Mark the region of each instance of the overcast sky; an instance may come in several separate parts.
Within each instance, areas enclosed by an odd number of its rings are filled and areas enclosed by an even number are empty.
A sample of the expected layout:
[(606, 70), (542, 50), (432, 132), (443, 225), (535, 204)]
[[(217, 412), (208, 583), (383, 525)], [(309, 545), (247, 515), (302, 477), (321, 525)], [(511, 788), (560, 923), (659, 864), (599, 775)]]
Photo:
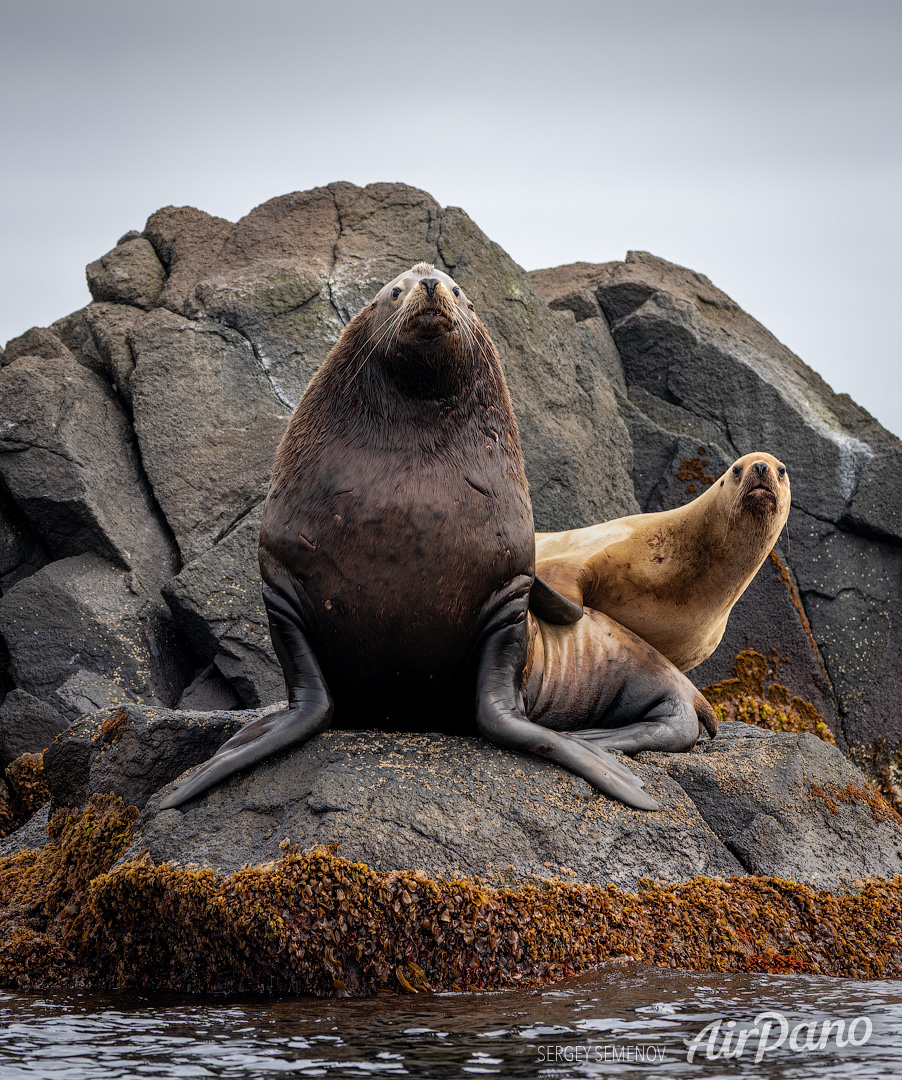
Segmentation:
[(570, 262), (622, 259), (629, 248), (646, 250), (705, 273), (827, 379), (836, 390), (848, 392), (897, 434), (902, 434), (900, 352), (902, 3), (897, 0), (722, 0), (493, 2), (368, 0), (0, 0), (2, 163), (0, 341), (50, 322), (89, 301), (83, 268), (164, 204), (188, 204), (234, 220), (270, 197), (334, 181), (402, 181), (427, 189), (442, 205), (459, 205), (527, 270)]

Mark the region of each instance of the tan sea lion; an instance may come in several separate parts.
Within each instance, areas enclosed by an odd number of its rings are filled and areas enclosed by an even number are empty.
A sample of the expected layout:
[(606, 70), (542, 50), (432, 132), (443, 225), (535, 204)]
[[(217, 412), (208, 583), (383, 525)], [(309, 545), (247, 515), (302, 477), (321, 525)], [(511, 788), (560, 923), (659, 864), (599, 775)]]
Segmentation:
[(630, 516), (584, 528), (536, 535), (536, 572), (552, 588), (578, 606), (601, 610), (645, 640), (683, 671), (689, 671), (711, 655), (723, 636), (729, 614), (778, 540), (790, 510), (790, 484), (786, 466), (768, 453), (757, 452), (741, 456), (719, 479), (691, 503), (668, 511)]
[[(289, 707), (251, 721), (191, 776), (175, 785), (160, 807), (177, 807), (237, 771), (310, 738), (330, 725), (465, 734), (477, 732), (500, 746), (539, 754), (581, 776), (597, 788), (638, 808), (657, 808), (636, 777), (599, 746), (592, 731), (584, 738), (529, 721), (526, 709), (530, 682), (523, 677), (535, 636), (527, 611), (534, 575), (534, 527), (516, 421), (496, 350), (462, 290), (447, 274), (420, 263), (388, 284), (347, 326), (296, 408), (278, 450), (272, 484), (264, 507), (259, 556), (273, 645), (285, 675)], [(577, 645), (578, 669), (600, 649), (582, 626), (581, 612), (540, 584), (546, 620), (581, 620), (566, 630)], [(653, 716), (661, 692), (651, 675), (634, 686), (632, 718)], [(589, 727), (603, 726), (597, 688), (585, 698)], [(548, 687), (534, 682), (537, 703)]]

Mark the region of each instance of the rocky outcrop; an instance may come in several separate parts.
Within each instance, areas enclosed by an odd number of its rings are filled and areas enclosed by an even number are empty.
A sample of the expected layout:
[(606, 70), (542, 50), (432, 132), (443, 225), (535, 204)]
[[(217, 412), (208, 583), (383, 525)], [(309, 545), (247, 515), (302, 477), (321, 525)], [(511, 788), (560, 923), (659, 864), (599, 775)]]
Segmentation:
[(849, 747), (898, 744), (902, 735), (899, 708), (894, 702), (902, 657), (902, 494), (888, 482), (902, 467), (902, 444), (845, 395), (835, 395), (823, 380), (702, 275), (642, 252), (630, 252), (623, 263), (577, 264), (533, 272), (531, 281), (553, 309), (571, 311), (581, 325), (602, 321), (609, 327), (622, 363), (625, 385), (618, 401), (633, 438), (635, 491), (645, 511), (671, 507), (693, 496), (735, 457), (755, 449), (766, 449), (789, 465), (794, 504), (779, 558), (736, 606), (725, 640), (715, 656), (692, 676), (701, 686), (725, 677), (738, 645), (777, 657), (780, 682), (834, 716), (839, 738)]
[(20, 511), (56, 559), (90, 552), (134, 571), (148, 584), (160, 585), (177, 569), (168, 528), (158, 520), (150, 491), (143, 477), (129, 420), (108, 385), (101, 378), (69, 358), (22, 357), (0, 370), (0, 475)]
[[(262, 513), (259, 507), (237, 525), (223, 540), (189, 564), (164, 588), (164, 596), (179, 626), (201, 659), (209, 663), (230, 686), (244, 705), (252, 708), (280, 701), (285, 693), (284, 679), (271, 644), (267, 618), (257, 578), (259, 574), (257, 552)], [(198, 703), (209, 707), (204, 697)]]
[(239, 730), (244, 722), (259, 714), (239, 711), (213, 712), (204, 714), (155, 709), (135, 704), (127, 704), (88, 715), (50, 746), (44, 754), (44, 772), (54, 807), (75, 807), (84, 805), (92, 794), (102, 792), (119, 796), (126, 804), (142, 808), (154, 793), (182, 773), (185, 768), (203, 762), (215, 752), (224, 741)]
[(20, 689), (14, 689), (7, 694), (0, 708), (0, 772), (22, 754), (40, 752), (52, 742), (56, 736), (68, 726), (69, 721), (59, 710)]
[(16, 584), (0, 598), (0, 628), (8, 653), (10, 674), (16, 686), (51, 704), (58, 704), (56, 692), (76, 671), (84, 670), (109, 679), (144, 701), (174, 703), (187, 680), (169, 612), (160, 599), (138, 589), (132, 576), (91, 554), (57, 560)]
[(153, 305), (159, 297), (166, 279), (166, 273), (151, 243), (141, 235), (131, 238), (125, 238), (112, 250), (98, 260), (89, 264), (86, 271), (89, 288), (94, 301), (107, 301), (147, 308)]
[(260, 601), (255, 539), (273, 452), (291, 409), (350, 317), (389, 279), (420, 258), (432, 261), (462, 282), (498, 346), (519, 419), (538, 528), (572, 528), (643, 509), (669, 508), (691, 497), (741, 453), (762, 447), (782, 457), (791, 469), (795, 502), (787, 534), (735, 611), (720, 649), (692, 675), (700, 687), (729, 679), (737, 653), (750, 648), (768, 659), (767, 679), (813, 705), (846, 748), (865, 760), (879, 747), (881, 777), (891, 787), (902, 733), (897, 704), (902, 641), (902, 506), (895, 485), (902, 445), (846, 397), (837, 394), (703, 276), (639, 252), (618, 263), (524, 272), (457, 207), (442, 208), (426, 193), (402, 184), (335, 185), (273, 198), (234, 224), (190, 207), (165, 207), (87, 268), (93, 302), (47, 327), (27, 330), (0, 354), (0, 694), (17, 689), (73, 720), (83, 710), (138, 703), (210, 710), (265, 707), (285, 693)]
[(644, 878), (668, 882), (751, 875), (786, 878), (820, 888), (845, 889), (866, 877), (902, 875), (902, 821), (864, 776), (834, 747), (809, 734), (774, 733), (737, 722), (725, 722), (718, 737), (685, 754), (642, 754), (629, 764), (661, 806), (656, 812), (637, 811), (600, 794), (584, 781), (539, 758), (500, 749), (479, 738), (333, 730), (226, 781), (178, 810), (158, 810), (163, 788), (190, 766), (207, 758), (257, 712), (196, 713), (127, 705), (89, 715), (55, 741), (45, 754), (45, 777), (55, 806), (83, 807), (92, 795), (113, 794), (144, 810), (125, 860), (148, 852), (152, 862), (210, 867), (223, 874), (278, 859), (287, 842), (305, 848), (337, 842), (341, 856), (383, 871), (416, 871), (432, 878), (473, 877), (498, 885), (547, 878), (636, 889)]
[(750, 874), (799, 880), (818, 888), (839, 888), (870, 875), (891, 878), (902, 872), (902, 820), (839, 750), (811, 734), (776, 733), (732, 721), (722, 725), (718, 738), (700, 744), (693, 753), (682, 755), (645, 754), (643, 759), (654, 762), (682, 787), (713, 831)]
[(647, 815), (599, 795), (583, 781), (542, 760), (502, 750), (478, 738), (335, 731), (317, 738), (311, 745), (264, 764), (181, 811), (154, 812), (159, 799), (152, 799), (131, 854), (147, 849), (155, 861), (190, 863), (228, 871), (278, 858), (280, 841), (287, 839), (305, 849), (317, 843), (338, 842), (342, 856), (384, 870), (415, 869), (431, 876), (480, 878), (497, 882), (523, 880), (531, 876), (614, 883), (633, 889), (640, 878), (652, 875), (668, 880), (742, 873), (742, 867), (715, 837), (685, 793), (663, 772), (636, 766), (648, 789), (667, 809)]

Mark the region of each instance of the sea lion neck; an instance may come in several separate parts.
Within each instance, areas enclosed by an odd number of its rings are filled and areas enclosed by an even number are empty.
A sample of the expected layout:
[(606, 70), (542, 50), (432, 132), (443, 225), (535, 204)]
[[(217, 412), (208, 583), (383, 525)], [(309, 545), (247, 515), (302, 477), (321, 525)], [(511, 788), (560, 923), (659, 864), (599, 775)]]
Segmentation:
[[(691, 536), (699, 554), (698, 562), (704, 565), (704, 576), (708, 587), (714, 594), (721, 590), (723, 595), (735, 598), (742, 592), (778, 538), (783, 523), (774, 528), (774, 522), (740, 516), (742, 509), (725, 504), (721, 488), (715, 483), (693, 501), (670, 512), (672, 520), (680, 523), (680, 531), (687, 539)], [(713, 560), (706, 553), (716, 556)]]
[[(432, 341), (402, 345), (385, 354), (378, 354), (370, 372), (370, 388), (375, 392), (423, 400), (451, 400), (472, 394), (481, 358), (470, 349), (462, 346), (457, 331), (452, 332)], [(380, 372), (383, 377), (382, 385), (377, 377)]]

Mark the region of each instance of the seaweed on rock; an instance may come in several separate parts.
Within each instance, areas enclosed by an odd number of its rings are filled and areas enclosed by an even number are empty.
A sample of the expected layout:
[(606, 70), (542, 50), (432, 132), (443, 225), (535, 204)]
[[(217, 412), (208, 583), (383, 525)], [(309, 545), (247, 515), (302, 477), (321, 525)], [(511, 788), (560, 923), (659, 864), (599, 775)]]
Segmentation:
[(419, 873), (384, 872), (340, 858), (332, 848), (304, 852), (287, 844), (280, 860), (220, 878), (213, 870), (153, 864), (147, 856), (113, 867), (127, 844), (137, 812), (113, 796), (94, 796), (83, 813), (61, 812), (52, 818), (48, 845), (0, 860), (0, 982), (4, 985), (85, 985), (199, 991), (261, 991), (332, 995), (512, 987), (551, 981), (618, 958), (696, 970), (806, 972), (863, 978), (902, 976), (902, 879), (863, 882), (858, 893), (840, 896), (776, 878), (696, 879), (671, 886), (648, 881), (634, 895), (611, 886), (542, 881), (497, 890), (466, 879), (436, 880)]
[(0, 785), (0, 791), (5, 787), (6, 797), (0, 794), (0, 838), (7, 836), (31, 818), (50, 798), (50, 793), (43, 775), (43, 753), (26, 753), (21, 755), (8, 765), (4, 773), (5, 785)]
[(712, 705), (719, 721), (737, 720), (771, 730), (797, 733), (810, 732), (831, 745), (836, 745), (835, 735), (824, 722), (823, 717), (811, 703), (791, 694), (787, 687), (778, 683), (765, 685), (768, 665), (765, 657), (751, 649), (744, 649), (735, 657), (733, 677), (705, 687), (702, 692)]

